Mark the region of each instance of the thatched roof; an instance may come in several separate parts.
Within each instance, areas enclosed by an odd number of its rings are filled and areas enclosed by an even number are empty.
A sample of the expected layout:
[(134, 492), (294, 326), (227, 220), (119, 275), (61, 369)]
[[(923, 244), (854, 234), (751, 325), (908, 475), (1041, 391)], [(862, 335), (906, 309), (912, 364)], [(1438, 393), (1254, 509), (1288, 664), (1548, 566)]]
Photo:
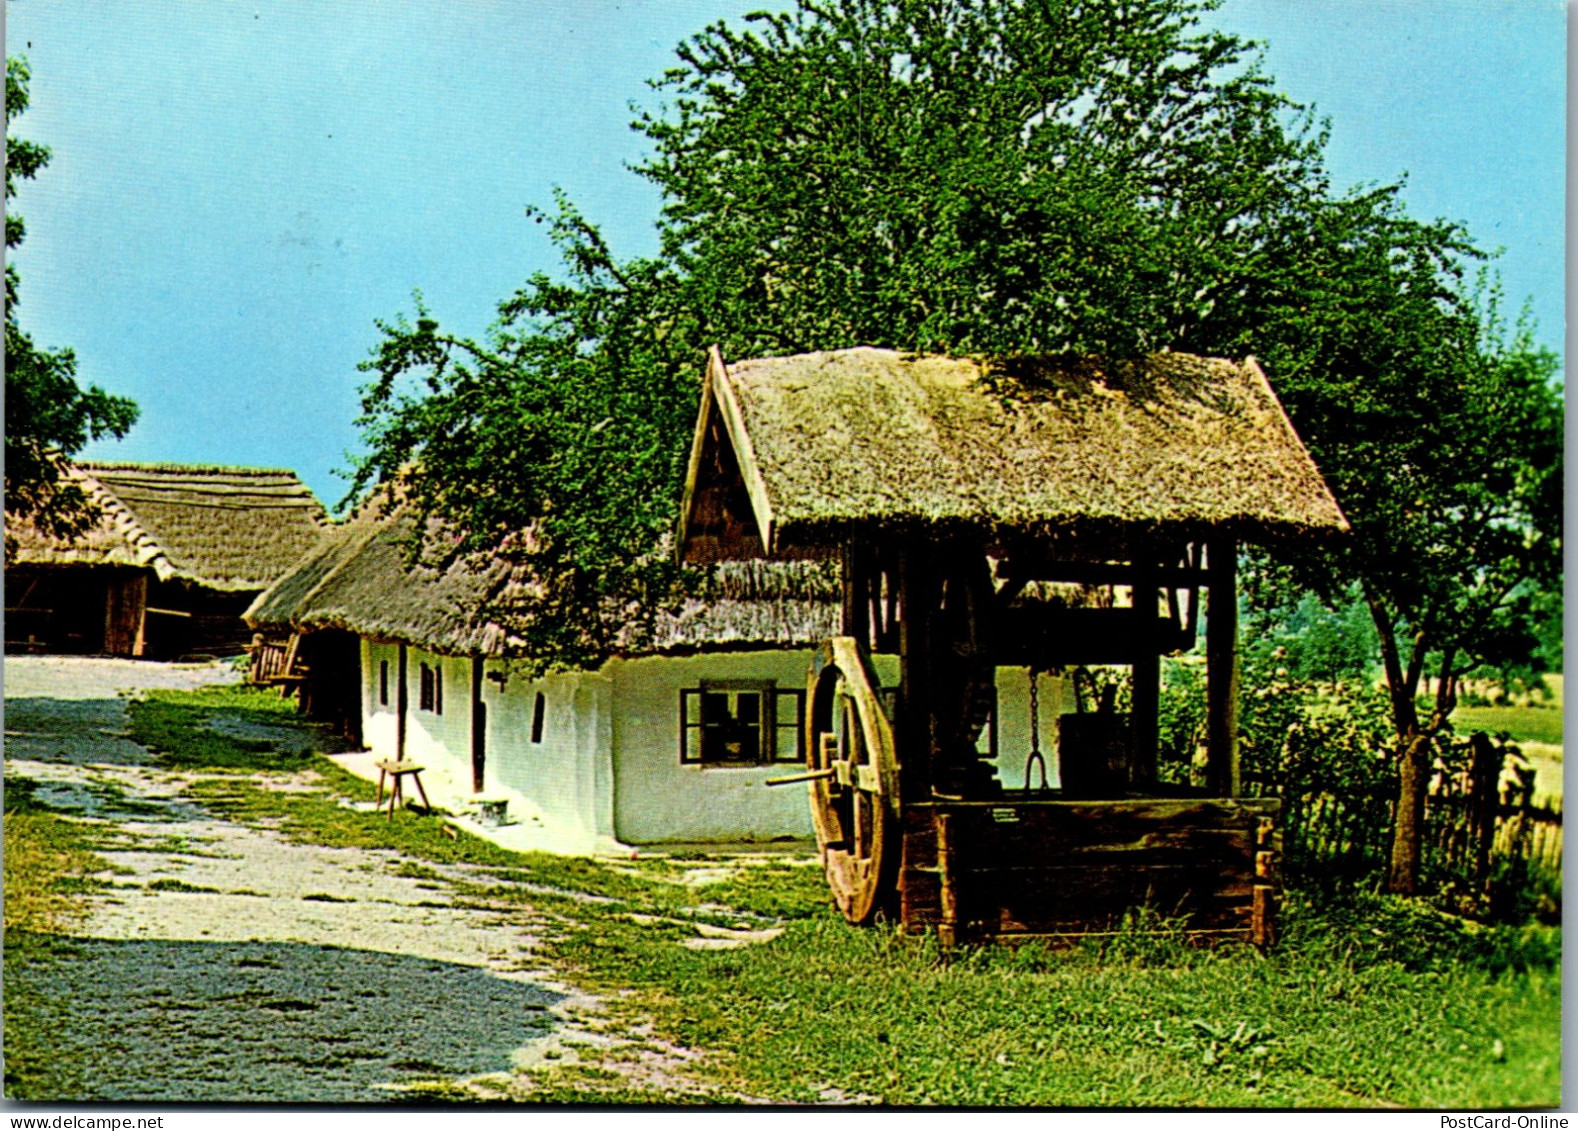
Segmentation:
[(681, 518), (681, 556), (693, 562), (826, 551), (855, 527), (866, 532), (967, 527), (996, 532), (1136, 526), (1190, 530), (1226, 527), (1245, 537), (1341, 530), (1347, 523), (1255, 361), (1236, 362), (1165, 353), (1107, 369), (1094, 363), (1028, 360), (993, 366), (970, 360), (858, 348), (725, 364), (715, 349), (709, 362)]
[[(526, 643), (491, 618), (488, 612), (530, 592), (536, 583), (528, 568), (488, 554), (462, 554), (444, 569), (410, 560), (407, 548), (415, 527), (411, 509), (377, 500), (370, 502), (254, 602), (244, 618), (256, 626), (306, 630), (336, 628), (377, 639), (402, 641), (435, 652), (453, 655), (517, 656), (526, 654)], [(615, 633), (616, 650), (623, 654), (695, 652), (701, 650), (810, 645), (838, 629), (838, 586), (827, 572), (805, 563), (743, 563), (696, 572), (691, 594), (676, 613), (660, 613), (650, 638), (638, 638), (632, 630)], [(434, 522), (427, 530), (428, 545), (446, 538), (442, 527)], [(622, 625), (633, 621), (611, 606), (608, 623)]]
[(460, 557), (446, 569), (408, 562), (406, 546), (414, 529), (409, 512), (375, 500), (329, 534), (289, 572), (257, 598), (243, 616), (250, 624), (305, 629), (341, 628), (379, 639), (397, 639), (438, 652), (503, 654), (510, 643), (500, 627), (479, 617), (479, 611), (509, 578), (510, 569), (502, 560), (474, 554)]
[(327, 523), (324, 508), (294, 472), (288, 470), (188, 465), (83, 462), (66, 472), (100, 511), (99, 520), (79, 538), (62, 541), (24, 521), (7, 527), (16, 544), (15, 564), (56, 566), (79, 565), (151, 568), (160, 580), (178, 579), (225, 591), (260, 590), (281, 576), (319, 539)]

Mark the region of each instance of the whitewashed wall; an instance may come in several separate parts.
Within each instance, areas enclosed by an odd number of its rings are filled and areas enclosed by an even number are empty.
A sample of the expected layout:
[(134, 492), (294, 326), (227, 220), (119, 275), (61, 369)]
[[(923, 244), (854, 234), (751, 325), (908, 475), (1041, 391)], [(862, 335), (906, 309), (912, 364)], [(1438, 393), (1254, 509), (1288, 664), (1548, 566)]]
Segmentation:
[[(396, 756), (398, 688), (398, 645), (375, 643), (364, 638), (361, 643), (362, 659), (362, 700), (363, 740), (366, 746), (383, 757), (392, 758)], [(383, 706), (379, 701), (379, 667), (381, 660), (388, 663), (388, 704)]]
[(612, 684), (614, 711), (612, 728), (614, 825), (618, 839), (631, 844), (670, 842), (764, 841), (782, 837), (809, 838), (812, 833), (805, 785), (765, 786), (766, 778), (796, 772), (793, 765), (739, 767), (680, 765), (680, 690), (697, 687), (703, 679), (773, 679), (780, 687), (804, 688), (811, 655), (809, 650), (720, 653), (690, 657), (653, 657), (609, 661), (602, 673)]
[[(502, 691), (497, 680), (485, 677), (483, 695), (487, 710), (485, 783), (490, 790), (512, 790), (530, 799), (539, 808), (545, 820), (589, 838), (614, 836), (611, 754), (611, 709), (609, 680), (593, 672), (557, 674), (535, 682), (512, 673), (508, 661), (488, 661), (485, 671), (506, 676)], [(532, 742), (532, 725), (537, 693), (544, 694), (544, 722), (540, 742)]]
[[(794, 772), (794, 766), (701, 766), (680, 764), (680, 690), (699, 686), (702, 680), (771, 679), (784, 688), (804, 688), (810, 651), (761, 651), (609, 661), (599, 673), (561, 673), (536, 681), (524, 679), (508, 661), (488, 660), (483, 681), (482, 697), (487, 709), (485, 793), (512, 792), (530, 801), (550, 827), (566, 830), (567, 842), (649, 844), (676, 842), (762, 841), (812, 836), (804, 786), (767, 787), (766, 778)], [(470, 782), (470, 660), (407, 649), (407, 757), (446, 768), (458, 781)], [(363, 733), (367, 745), (385, 757), (396, 755), (399, 646), (363, 641)], [(1029, 742), (1027, 674), (1022, 667), (998, 670), (998, 776), (1005, 788), (1021, 788)], [(1065, 680), (1043, 675), (1040, 686), (1041, 745), (1051, 786), (1057, 786), (1057, 719), (1063, 707)], [(420, 664), (442, 668), (444, 709), (441, 714), (420, 709)], [(877, 657), (878, 676), (885, 683), (897, 682), (897, 658)], [(544, 694), (544, 723), (539, 742), (531, 739), (537, 693)], [(379, 704), (379, 662), (389, 664), (389, 703)]]
[[(997, 777), (1004, 788), (1017, 790), (1025, 787), (1026, 764), (1031, 748), (1029, 713), (1029, 682), (1027, 669), (1020, 667), (1002, 667), (997, 670), (996, 683), (998, 702), (997, 734), (998, 738)], [(1065, 708), (1063, 703), (1066, 680), (1043, 673), (1039, 677), (1039, 746), (1046, 769), (1048, 784), (1053, 788), (1059, 787), (1058, 758), (1059, 716)], [(977, 747), (984, 753), (988, 748), (987, 735), (983, 732)], [(1040, 777), (1038, 772), (1032, 779), (1032, 785), (1040, 786)]]
[[(414, 648), (408, 648), (406, 677), (408, 682), (407, 757), (428, 764), (443, 761), (457, 780), (469, 783), (471, 779), (470, 737), (471, 733), (470, 661), (466, 658), (445, 657)], [(420, 667), (423, 663), (442, 672), (442, 714), (420, 707)]]

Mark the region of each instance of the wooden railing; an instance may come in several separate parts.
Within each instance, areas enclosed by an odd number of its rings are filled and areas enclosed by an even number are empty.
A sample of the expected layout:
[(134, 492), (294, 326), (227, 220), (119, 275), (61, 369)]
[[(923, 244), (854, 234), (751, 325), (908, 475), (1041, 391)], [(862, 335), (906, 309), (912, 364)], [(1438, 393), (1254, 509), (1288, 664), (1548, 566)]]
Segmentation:
[(248, 673), (248, 681), (254, 684), (265, 685), (275, 684), (295, 673), (300, 636), (294, 634), (286, 641), (270, 641), (257, 633), (248, 649), (251, 658)]

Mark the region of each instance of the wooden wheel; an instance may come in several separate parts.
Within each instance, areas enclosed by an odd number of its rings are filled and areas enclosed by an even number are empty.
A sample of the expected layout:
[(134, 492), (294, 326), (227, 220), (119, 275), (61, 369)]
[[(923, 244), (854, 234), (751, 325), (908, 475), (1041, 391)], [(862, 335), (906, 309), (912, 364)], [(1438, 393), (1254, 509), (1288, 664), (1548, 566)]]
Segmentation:
[(810, 804), (823, 865), (836, 906), (851, 924), (867, 924), (890, 903), (895, 893), (900, 849), (898, 768), (891, 724), (881, 711), (869, 662), (854, 637), (839, 636), (822, 643), (809, 676), (806, 755), (810, 780)]

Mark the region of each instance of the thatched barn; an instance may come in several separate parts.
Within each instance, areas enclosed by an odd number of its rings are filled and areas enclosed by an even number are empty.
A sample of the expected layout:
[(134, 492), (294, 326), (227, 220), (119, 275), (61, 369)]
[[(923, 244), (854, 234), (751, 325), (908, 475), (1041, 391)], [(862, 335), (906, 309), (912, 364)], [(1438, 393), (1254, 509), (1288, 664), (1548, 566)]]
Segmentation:
[(763, 781), (803, 761), (800, 734), (809, 648), (837, 625), (837, 584), (816, 567), (744, 564), (708, 572), (697, 597), (658, 621), (649, 639), (629, 638), (601, 667), (528, 678), (520, 662), (526, 646), (489, 615), (528, 581), (521, 570), (492, 555), (463, 555), (442, 567), (409, 561), (410, 511), (374, 500), (328, 537), (252, 605), (246, 618), (260, 628), (299, 632), (311, 699), (357, 732), (366, 748), (441, 768), (480, 797), (517, 796), (566, 851), (607, 850), (654, 843), (751, 841), (810, 836), (810, 822), (800, 790), (768, 790)]
[(66, 472), (98, 512), (98, 520), (76, 539), (63, 540), (26, 522), (6, 524), (15, 553), (6, 571), (5, 639), (7, 651), (40, 651), (168, 659), (190, 654), (239, 654), (252, 635), (240, 616), (254, 598), (295, 564), (320, 538), (327, 522), (324, 508), (292, 470), (194, 465), (83, 462)]
[[(848, 919), (864, 923), (885, 909), (913, 930), (936, 929), (945, 940), (1111, 930), (1139, 902), (1192, 915), (1192, 929), (1268, 942), (1274, 934), (1276, 801), (1242, 795), (1237, 751), (1236, 566), (1240, 541), (1311, 540), (1340, 534), (1348, 524), (1257, 364), (1166, 353), (1115, 364), (1064, 358), (994, 362), (862, 348), (726, 363), (716, 349), (709, 358), (682, 508), (679, 555), (690, 563), (820, 557), (842, 562), (841, 632), (817, 653), (808, 706), (806, 779), (830, 887)], [(1207, 678), (1198, 767), (1159, 766), (1160, 657), (1193, 648), (1203, 618)], [(1008, 671), (1032, 690), (1013, 704), (1002, 696)], [(1126, 686), (1100, 679), (1123, 667)]]

